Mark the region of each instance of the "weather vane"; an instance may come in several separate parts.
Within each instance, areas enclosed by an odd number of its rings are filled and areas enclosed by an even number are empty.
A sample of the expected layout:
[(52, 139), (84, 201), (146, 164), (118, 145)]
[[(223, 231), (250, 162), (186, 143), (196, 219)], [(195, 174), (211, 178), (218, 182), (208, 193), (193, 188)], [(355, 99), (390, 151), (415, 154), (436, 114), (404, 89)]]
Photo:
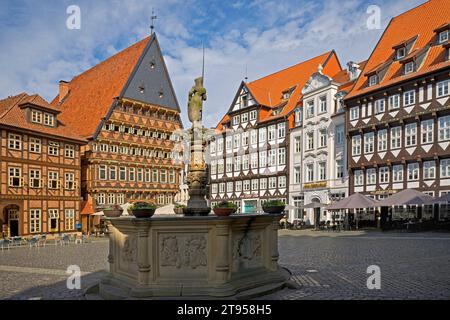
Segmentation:
[(155, 14), (155, 12), (153, 8), (152, 10), (152, 14), (151, 19), (152, 21), (150, 29), (151, 27), (151, 34), (155, 33), (154, 32), (155, 26), (155, 22), (158, 17)]

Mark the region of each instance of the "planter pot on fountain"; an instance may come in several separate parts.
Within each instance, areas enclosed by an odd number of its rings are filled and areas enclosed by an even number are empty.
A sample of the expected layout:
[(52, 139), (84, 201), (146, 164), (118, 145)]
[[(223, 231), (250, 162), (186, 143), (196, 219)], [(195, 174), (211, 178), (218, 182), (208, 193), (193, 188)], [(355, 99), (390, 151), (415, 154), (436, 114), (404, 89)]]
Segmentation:
[(105, 216), (109, 218), (116, 218), (121, 216), (123, 212), (123, 210), (119, 205), (115, 205), (105, 208), (103, 211)]
[(229, 216), (235, 213), (237, 210), (236, 206), (233, 203), (224, 201), (226, 202), (224, 202), (219, 203), (217, 206), (215, 206), (213, 210), (216, 216), (223, 217)]
[(137, 218), (150, 218), (154, 215), (156, 211), (156, 207), (155, 205), (143, 202), (138, 202), (129, 208), (129, 211)]
[(283, 202), (279, 201), (270, 201), (261, 206), (263, 207), (263, 211), (268, 214), (280, 214), (284, 212), (286, 207), (286, 206)]

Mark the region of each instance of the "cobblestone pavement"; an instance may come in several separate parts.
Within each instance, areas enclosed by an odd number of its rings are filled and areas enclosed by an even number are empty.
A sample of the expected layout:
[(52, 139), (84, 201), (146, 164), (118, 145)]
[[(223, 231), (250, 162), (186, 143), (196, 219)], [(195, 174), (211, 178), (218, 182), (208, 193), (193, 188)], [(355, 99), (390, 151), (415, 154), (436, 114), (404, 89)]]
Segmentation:
[[(286, 289), (259, 299), (272, 299), (295, 300), (299, 299), (326, 300), (371, 299), (450, 299), (450, 277), (447, 272), (450, 268), (450, 234), (440, 233), (405, 233), (353, 232), (332, 233), (308, 231), (284, 231), (280, 232), (279, 249), (281, 266), (289, 269), (292, 274), (292, 280), (300, 286), (298, 290)], [(89, 244), (39, 248), (13, 248), (0, 253), (0, 299), (82, 299), (83, 290), (67, 290), (66, 285), (66, 268), (71, 265), (79, 265), (82, 272), (82, 289), (94, 283), (105, 273), (108, 245), (105, 240)], [(369, 276), (367, 269), (371, 264), (381, 267), (381, 290), (367, 290), (366, 282)]]

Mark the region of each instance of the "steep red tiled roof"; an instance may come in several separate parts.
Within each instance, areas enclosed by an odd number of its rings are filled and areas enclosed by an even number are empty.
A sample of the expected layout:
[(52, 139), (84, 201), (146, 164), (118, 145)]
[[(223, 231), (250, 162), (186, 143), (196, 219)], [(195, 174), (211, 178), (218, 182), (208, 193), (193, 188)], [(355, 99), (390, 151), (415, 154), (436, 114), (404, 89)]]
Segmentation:
[(152, 37), (148, 37), (122, 51), (81, 74), (68, 83), (69, 89), (69, 93), (60, 105), (58, 96), (52, 101), (52, 105), (59, 106), (62, 112), (61, 116), (61, 120), (66, 123), (79, 134), (85, 137), (89, 137), (93, 135), (101, 121), (101, 119), (105, 117), (115, 98), (119, 96), (139, 60)]
[(60, 109), (57, 107), (52, 105), (43, 98), (37, 94), (36, 94), (29, 96), (28, 97), (20, 102), (19, 106), (25, 106), (29, 104), (40, 107), (41, 108), (56, 113), (60, 113)]
[(83, 215), (91, 215), (95, 213), (94, 211), (92, 197), (90, 196), (88, 196), (88, 200), (82, 202), (81, 205), (81, 209), (80, 214)]
[(48, 101), (37, 95), (29, 95), (25, 93), (21, 93), (21, 94), (7, 98), (3, 100), (0, 100), (0, 125), (5, 125), (11, 127), (33, 131), (39, 134), (43, 134), (75, 140), (81, 143), (86, 143), (85, 139), (76, 134), (63, 123), (60, 120), (55, 128), (29, 122), (26, 117), (26, 109), (20, 107), (24, 105), (34, 105), (36, 102), (38, 107), (48, 106)]
[[(298, 103), (302, 98), (302, 89), (312, 74), (318, 70), (319, 65), (323, 65), (323, 73), (335, 74), (341, 70), (341, 67), (334, 51), (330, 51), (321, 55), (295, 65), (257, 80), (246, 84), (247, 87), (252, 95), (260, 105), (274, 109), (282, 106), (282, 111), (277, 115), (273, 115), (272, 112), (261, 110), (260, 115), (259, 122), (265, 122), (275, 120), (284, 117), (294, 110)], [(291, 88), (295, 88), (291, 95), (290, 99), (286, 101), (282, 100), (283, 93)], [(230, 117), (225, 116), (216, 128), (221, 131), (224, 123), (230, 121)]]
[[(450, 19), (450, 0), (431, 0), (392, 19), (368, 61), (361, 76), (355, 85), (352, 91), (347, 97), (347, 99), (351, 98), (409, 79), (442, 69), (450, 66), (450, 62), (445, 57), (445, 48), (441, 45), (436, 45), (437, 41), (435, 30), (439, 27), (448, 24)], [(433, 44), (426, 56), (423, 63), (417, 71), (407, 75), (403, 75), (403, 65), (398, 61), (394, 61), (395, 53), (393, 48), (398, 45), (413, 38), (417, 36), (412, 48), (412, 51), (425, 49), (431, 42)], [(375, 70), (385, 63), (389, 64), (387, 73), (378, 85), (367, 87), (368, 80), (366, 75), (371, 71)]]

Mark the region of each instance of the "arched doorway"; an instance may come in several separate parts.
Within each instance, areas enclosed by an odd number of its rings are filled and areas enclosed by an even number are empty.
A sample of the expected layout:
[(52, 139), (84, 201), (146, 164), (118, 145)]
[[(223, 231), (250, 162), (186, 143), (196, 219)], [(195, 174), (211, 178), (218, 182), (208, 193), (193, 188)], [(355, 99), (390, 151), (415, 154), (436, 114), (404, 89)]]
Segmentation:
[[(321, 217), (322, 209), (320, 207), (312, 209), (314, 213), (314, 220), (316, 230), (318, 228), (319, 228), (321, 220)], [(311, 200), (312, 203), (321, 204), (321, 200), (317, 197), (313, 197)]]
[(3, 213), (4, 220), (3, 231), (5, 235), (11, 237), (15, 237), (20, 235), (20, 208), (16, 205), (10, 205), (6, 207), (5, 206)]

